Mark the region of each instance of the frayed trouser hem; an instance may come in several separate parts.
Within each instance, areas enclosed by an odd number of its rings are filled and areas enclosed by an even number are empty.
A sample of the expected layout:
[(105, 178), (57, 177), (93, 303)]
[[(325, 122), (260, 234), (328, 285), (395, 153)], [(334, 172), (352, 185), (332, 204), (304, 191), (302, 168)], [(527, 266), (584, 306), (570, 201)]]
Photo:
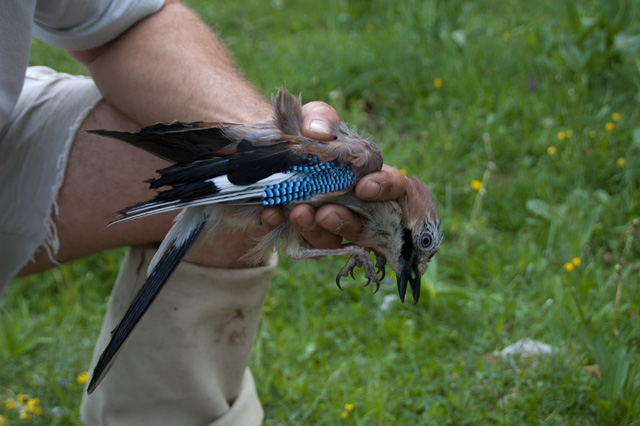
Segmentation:
[(59, 246), (54, 217), (58, 212), (57, 198), (64, 179), (69, 153), (77, 132), (89, 113), (102, 98), (92, 79), (87, 77), (58, 73), (48, 67), (37, 67), (27, 68), (23, 89), (7, 125), (0, 136), (0, 293), (11, 279), (32, 259), (35, 252), (39, 247), (44, 247), (53, 261)]

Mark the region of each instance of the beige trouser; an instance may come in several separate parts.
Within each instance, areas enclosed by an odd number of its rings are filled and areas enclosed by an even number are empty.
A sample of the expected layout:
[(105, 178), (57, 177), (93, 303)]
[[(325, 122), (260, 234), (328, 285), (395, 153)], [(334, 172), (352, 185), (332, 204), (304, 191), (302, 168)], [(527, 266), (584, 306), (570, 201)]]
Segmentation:
[[(263, 413), (247, 363), (255, 336), (267, 287), (278, 259), (275, 253), (266, 266), (246, 269), (228, 269), (208, 268), (186, 263), (180, 265), (126, 342), (103, 381), (91, 395), (85, 395), (81, 409), (82, 422), (86, 425), (128, 425), (178, 425), (182, 426), (229, 425), (251, 426), (261, 424)], [(132, 247), (124, 261), (114, 288), (92, 361), (92, 369), (109, 339), (111, 331), (122, 317), (135, 293), (146, 277), (147, 266), (155, 252), (155, 246)]]

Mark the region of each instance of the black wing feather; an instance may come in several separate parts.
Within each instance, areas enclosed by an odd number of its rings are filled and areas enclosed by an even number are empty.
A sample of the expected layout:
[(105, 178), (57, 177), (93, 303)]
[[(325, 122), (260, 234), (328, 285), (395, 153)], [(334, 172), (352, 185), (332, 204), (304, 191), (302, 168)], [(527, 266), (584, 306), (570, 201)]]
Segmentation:
[(177, 164), (158, 171), (161, 177), (148, 180), (151, 189), (156, 189), (165, 186), (173, 186), (194, 183), (199, 183), (215, 177), (226, 175), (231, 183), (235, 185), (250, 185), (275, 173), (285, 172), (295, 165), (301, 166), (311, 164), (311, 159), (294, 153), (287, 148), (291, 145), (285, 142), (266, 146), (257, 146), (245, 140), (239, 143), (236, 151), (227, 156), (210, 156), (193, 162), (189, 164)]
[(174, 122), (170, 124), (160, 123), (144, 128), (137, 132), (125, 132), (99, 129), (86, 131), (90, 133), (109, 137), (123, 141), (173, 163), (185, 164), (227, 147), (235, 142), (226, 136), (222, 127), (213, 125), (209, 127), (199, 127), (206, 123), (198, 122), (190, 123)]
[(112, 361), (122, 345), (163, 287), (189, 249), (193, 244), (205, 225), (204, 221), (200, 226), (192, 230), (188, 238), (179, 246), (173, 246), (166, 251), (156, 267), (139, 290), (124, 316), (112, 334), (111, 340), (101, 355), (92, 375), (87, 391), (90, 395), (103, 379), (108, 371)]
[(205, 123), (201, 121), (191, 122), (190, 123), (178, 121), (174, 121), (170, 123), (158, 123), (143, 128), (138, 131), (138, 133), (147, 134), (152, 134), (156, 135), (160, 134), (182, 132), (205, 127), (214, 127), (215, 125), (211, 123)]
[(156, 189), (165, 186), (171, 186), (183, 184), (202, 182), (213, 177), (224, 175), (229, 171), (229, 159), (218, 157), (207, 160), (201, 160), (185, 165), (174, 165), (158, 171), (161, 177), (147, 180), (150, 189)]
[(236, 185), (247, 185), (252, 184), (275, 173), (285, 172), (295, 165), (301, 166), (310, 164), (311, 160), (304, 156), (297, 155), (288, 150), (286, 143), (265, 147), (258, 147), (250, 151), (239, 152), (229, 157), (229, 169), (227, 172), (227, 176), (230, 182)]

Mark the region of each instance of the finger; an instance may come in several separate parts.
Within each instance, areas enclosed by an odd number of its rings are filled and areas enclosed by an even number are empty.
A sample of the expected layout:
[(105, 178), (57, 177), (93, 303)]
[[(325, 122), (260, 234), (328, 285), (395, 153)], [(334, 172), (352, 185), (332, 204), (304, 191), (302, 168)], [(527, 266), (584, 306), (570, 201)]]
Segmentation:
[(302, 130), (303, 135), (310, 138), (322, 141), (330, 141), (335, 139), (337, 135), (334, 135), (332, 131), (332, 125), (339, 122), (339, 118), (334, 108), (324, 102), (314, 101), (303, 105), (302, 110), (303, 117)]
[(316, 248), (336, 248), (340, 246), (342, 242), (342, 237), (334, 234), (317, 225), (315, 215), (315, 209), (309, 205), (305, 204), (300, 204), (293, 209), (290, 214), (290, 219), (292, 224), (298, 233), (312, 246)]
[(374, 172), (363, 177), (356, 186), (356, 195), (363, 200), (373, 200), (377, 201), (396, 200), (402, 197), (406, 190), (406, 178), (398, 169), (384, 164), (380, 171)]
[(320, 207), (315, 217), (317, 224), (334, 235), (337, 235), (348, 240), (353, 241), (357, 240), (363, 229), (363, 225), (359, 215), (344, 207), (330, 204)]
[(282, 223), (286, 218), (282, 208), (278, 207), (265, 207), (261, 214), (261, 224), (270, 230), (274, 229)]

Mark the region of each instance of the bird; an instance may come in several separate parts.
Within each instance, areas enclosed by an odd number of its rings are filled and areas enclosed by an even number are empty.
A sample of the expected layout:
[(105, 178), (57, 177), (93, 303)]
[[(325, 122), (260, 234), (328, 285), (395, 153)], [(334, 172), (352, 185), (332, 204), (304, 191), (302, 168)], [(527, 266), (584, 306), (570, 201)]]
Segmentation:
[(406, 179), (406, 192), (399, 200), (378, 202), (360, 200), (355, 194), (354, 188), (359, 179), (382, 168), (383, 161), (379, 148), (342, 122), (335, 122), (331, 131), (337, 138), (330, 142), (313, 140), (302, 135), (302, 96), (294, 96), (283, 85), (272, 98), (273, 120), (249, 125), (229, 123), (191, 122), (157, 123), (133, 133), (102, 129), (88, 130), (89, 133), (117, 139), (171, 162), (170, 166), (157, 171), (158, 177), (147, 179), (149, 187), (157, 191), (153, 199), (137, 203), (116, 213), (120, 216), (108, 226), (163, 212), (181, 210), (149, 265), (147, 278), (131, 303), (95, 366), (87, 392), (92, 393), (106, 375), (120, 348), (186, 254), (196, 241), (206, 239), (222, 230), (241, 230), (260, 222), (260, 212), (264, 206), (282, 206), (287, 213), (298, 203), (307, 203), (317, 207), (326, 204), (340, 204), (359, 214), (363, 222), (363, 231), (357, 240), (332, 249), (309, 248), (287, 220), (263, 237), (246, 256), (249, 263), (258, 264), (266, 260), (279, 242), (284, 254), (293, 259), (306, 259), (337, 255), (349, 255), (348, 261), (336, 276), (336, 284), (341, 289), (341, 278), (354, 275), (354, 268), (362, 266), (368, 284), (374, 281), (378, 290), (387, 265), (395, 272), (399, 296), (403, 303), (409, 285), (416, 304), (420, 295), (420, 281), (430, 260), (439, 249), (442, 237), (435, 204), (425, 185), (415, 178)]

